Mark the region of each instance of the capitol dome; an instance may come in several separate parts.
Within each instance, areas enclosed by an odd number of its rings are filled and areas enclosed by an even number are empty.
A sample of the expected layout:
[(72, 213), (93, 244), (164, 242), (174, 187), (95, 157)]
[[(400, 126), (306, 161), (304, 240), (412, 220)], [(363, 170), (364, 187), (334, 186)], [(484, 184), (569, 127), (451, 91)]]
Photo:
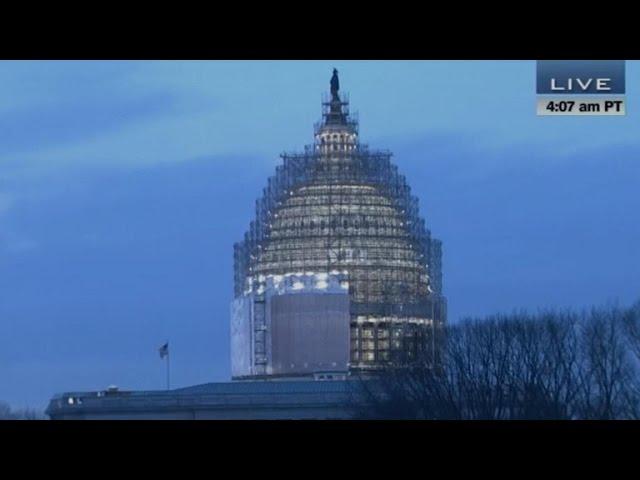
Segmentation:
[[(398, 360), (417, 358), (433, 347), (435, 331), (446, 321), (446, 302), (442, 294), (441, 243), (432, 237), (418, 211), (418, 199), (412, 195), (405, 178), (391, 162), (391, 152), (373, 151), (358, 141), (358, 122), (350, 116), (347, 96), (339, 92), (337, 72), (333, 73), (331, 97), (324, 100), (322, 121), (315, 126), (314, 142), (301, 153), (282, 154), (283, 162), (270, 179), (256, 207), (256, 216), (242, 242), (235, 245), (235, 299), (252, 296), (254, 302), (270, 288), (289, 293), (310, 288), (317, 294), (331, 285), (348, 295), (348, 313), (341, 322), (348, 322), (348, 327), (335, 335), (348, 336), (348, 371), (371, 371)], [(268, 353), (274, 354), (272, 344), (269, 348), (269, 322), (265, 321), (262, 329), (257, 328), (254, 320), (251, 330), (264, 333), (261, 343), (259, 333), (252, 336), (253, 362), (269, 364)], [(269, 375), (273, 370), (253, 368), (251, 376)], [(262, 345), (264, 357), (256, 353)]]

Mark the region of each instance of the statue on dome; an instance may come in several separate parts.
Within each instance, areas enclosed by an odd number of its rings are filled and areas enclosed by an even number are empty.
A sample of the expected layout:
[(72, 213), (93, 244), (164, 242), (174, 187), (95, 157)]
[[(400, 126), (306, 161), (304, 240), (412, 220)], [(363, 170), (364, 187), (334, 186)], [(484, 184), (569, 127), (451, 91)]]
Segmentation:
[(339, 94), (338, 95), (339, 87), (339, 82), (338, 73), (337, 69), (333, 68), (333, 74), (330, 83), (331, 87), (331, 91), (332, 101), (340, 101)]

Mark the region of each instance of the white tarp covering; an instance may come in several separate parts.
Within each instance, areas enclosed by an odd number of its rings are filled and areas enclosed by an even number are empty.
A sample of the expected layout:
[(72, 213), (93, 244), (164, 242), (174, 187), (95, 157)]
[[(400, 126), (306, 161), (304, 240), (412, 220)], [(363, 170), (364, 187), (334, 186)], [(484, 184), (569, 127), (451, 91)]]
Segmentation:
[(253, 375), (252, 321), (252, 312), (253, 296), (244, 296), (234, 300), (231, 305), (231, 324), (230, 328), (231, 338), (231, 363), (232, 377)]

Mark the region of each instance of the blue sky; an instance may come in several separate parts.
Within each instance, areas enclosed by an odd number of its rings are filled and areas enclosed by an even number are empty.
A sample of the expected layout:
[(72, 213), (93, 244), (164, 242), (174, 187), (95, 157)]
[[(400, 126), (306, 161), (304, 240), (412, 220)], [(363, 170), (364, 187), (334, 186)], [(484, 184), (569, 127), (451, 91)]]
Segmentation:
[(535, 112), (535, 61), (337, 62), (4, 62), (0, 63), (0, 396), (14, 407), (43, 407), (55, 391), (102, 389), (111, 383), (130, 389), (163, 389), (165, 371), (156, 348), (168, 338), (171, 343), (173, 385), (178, 386), (229, 379), (229, 303), (232, 297), (232, 244), (241, 238), (252, 217), (254, 204), (284, 151), (299, 150), (312, 140), (313, 123), (320, 118), (320, 94), (327, 90), (332, 67), (340, 69), (342, 90), (349, 91), (353, 110), (359, 111), (361, 139), (375, 148), (388, 148), (420, 200), (421, 212), (435, 236), (444, 241), (444, 288), (449, 300), (450, 320), (518, 309), (581, 307), (609, 302), (630, 303), (640, 298), (640, 225), (638, 221), (640, 173), (640, 98), (634, 89), (640, 79), (640, 62), (627, 62), (627, 117), (536, 117)]

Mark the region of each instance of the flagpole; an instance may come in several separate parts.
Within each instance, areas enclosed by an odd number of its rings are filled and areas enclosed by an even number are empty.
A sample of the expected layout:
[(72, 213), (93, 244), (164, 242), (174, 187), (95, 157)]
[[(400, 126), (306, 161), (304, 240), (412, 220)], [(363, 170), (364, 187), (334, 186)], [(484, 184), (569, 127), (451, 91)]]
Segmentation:
[[(167, 390), (170, 390), (170, 348), (168, 348), (167, 351), (166, 359), (167, 359), (166, 365), (167, 369), (166, 372), (167, 386)], [(168, 342), (167, 340), (167, 344), (168, 346)]]

